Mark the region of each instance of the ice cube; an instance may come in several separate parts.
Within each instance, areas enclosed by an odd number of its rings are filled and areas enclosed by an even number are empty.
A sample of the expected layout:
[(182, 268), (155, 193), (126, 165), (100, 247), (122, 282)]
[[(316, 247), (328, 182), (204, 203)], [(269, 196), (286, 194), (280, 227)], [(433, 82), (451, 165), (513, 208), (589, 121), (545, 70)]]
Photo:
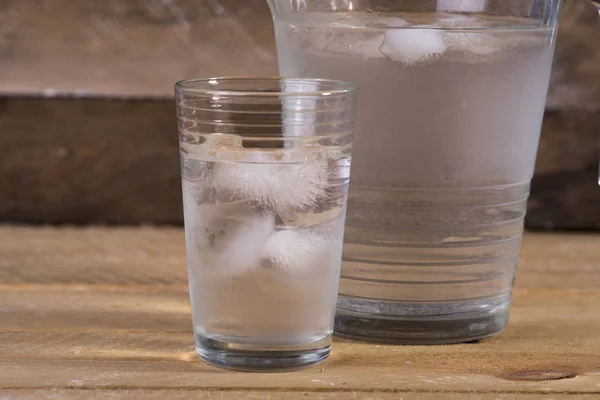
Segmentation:
[(295, 210), (291, 210), (288, 212), (282, 212), (278, 215), (281, 220), (283, 226), (293, 226), (306, 228), (326, 224), (339, 219), (340, 215), (344, 210), (343, 204), (339, 207), (334, 207), (325, 211), (315, 212), (308, 212)]
[(208, 278), (226, 278), (242, 274), (255, 268), (260, 265), (266, 240), (272, 233), (274, 229), (274, 215), (256, 212), (248, 203), (234, 203), (230, 204), (207, 204), (197, 205), (191, 209), (186, 208), (186, 239), (188, 243), (188, 256), (195, 261), (202, 270), (206, 272)]
[(197, 141), (187, 142), (183, 142), (180, 144), (182, 152), (190, 157), (204, 160), (219, 157), (220, 153), (225, 152), (231, 152), (242, 149), (242, 136), (231, 134), (223, 134), (217, 133), (206, 135), (201, 135), (196, 133), (193, 135)]
[(384, 41), (384, 34), (376, 33), (378, 34), (359, 32), (345, 32), (343, 33), (337, 33), (334, 39), (323, 49), (328, 53), (343, 55), (349, 55), (359, 57), (366, 59), (382, 58), (386, 56), (379, 50)]
[[(336, 284), (339, 278), (342, 244), (339, 230), (336, 236), (328, 236), (322, 235), (311, 229), (297, 229), (279, 230), (269, 237), (265, 246), (263, 256), (263, 267), (258, 270), (257, 281), (262, 292), (274, 298), (288, 299), (292, 296), (297, 302), (314, 302), (320, 299), (328, 303), (327, 298), (336, 294)], [(331, 304), (335, 303), (331, 299)]]
[(453, 0), (437, 0), (437, 10), (440, 11), (463, 12), (476, 13), (485, 12), (486, 8), (488, 5), (486, 1), (478, 0), (463, 0), (459, 1)]
[(365, 27), (368, 22), (364, 17), (358, 17), (353, 13), (347, 13), (338, 16), (334, 21), (328, 21), (328, 25), (335, 29), (312, 29), (312, 36), (308, 39), (311, 43), (310, 47), (319, 51), (329, 54), (361, 57), (365, 59), (374, 58), (382, 58), (385, 56), (378, 50), (383, 41), (383, 33), (374, 30), (356, 29), (354, 28)]
[(493, 54), (502, 50), (502, 42), (495, 35), (478, 32), (473, 32), (469, 33), (463, 32), (447, 32), (445, 35), (445, 40), (449, 48), (455, 50), (467, 52), (475, 55), (484, 56)]
[(274, 232), (267, 240), (263, 252), (264, 263), (267, 267), (274, 268), (287, 273), (295, 274), (304, 272), (319, 265), (319, 259), (328, 246), (328, 242), (322, 237), (308, 230), (300, 229), (284, 229)]
[[(281, 211), (293, 208), (304, 209), (314, 205), (320, 197), (325, 194), (327, 186), (327, 163), (323, 161), (310, 161), (305, 159), (304, 162), (258, 162), (254, 163), (248, 162), (241, 163), (231, 162), (223, 162), (216, 165), (213, 174), (212, 184), (218, 192), (228, 192), (233, 194), (236, 198), (245, 199), (255, 202), (261, 207)], [(255, 150), (255, 159), (265, 159), (265, 153), (270, 152)]]
[(436, 25), (443, 28), (467, 28), (476, 25), (476, 18), (469, 15), (448, 13), (441, 13), (441, 15), (447, 15), (446, 17), (438, 18), (436, 21)]
[(446, 51), (446, 46), (442, 32), (431, 27), (413, 27), (415, 28), (392, 29), (386, 30), (384, 39), (380, 51), (392, 60), (404, 63), (409, 65), (424, 61), (434, 56), (442, 54)]
[(295, 44), (293, 46), (303, 50), (320, 52), (327, 47), (333, 38), (334, 35), (332, 31), (327, 29), (318, 29), (313, 26), (297, 25), (287, 25), (284, 27), (276, 25), (275, 26), (277, 37), (285, 37), (285, 40)]
[[(476, 55), (483, 56), (492, 54), (502, 50), (503, 44), (499, 37), (490, 33), (486, 33), (481, 30), (461, 31), (449, 29), (444, 32), (444, 39), (448, 49), (466, 52)], [(482, 22), (470, 15), (452, 14), (448, 14), (449, 17), (438, 19), (438, 26), (445, 28), (459, 28), (478, 27), (482, 26)]]

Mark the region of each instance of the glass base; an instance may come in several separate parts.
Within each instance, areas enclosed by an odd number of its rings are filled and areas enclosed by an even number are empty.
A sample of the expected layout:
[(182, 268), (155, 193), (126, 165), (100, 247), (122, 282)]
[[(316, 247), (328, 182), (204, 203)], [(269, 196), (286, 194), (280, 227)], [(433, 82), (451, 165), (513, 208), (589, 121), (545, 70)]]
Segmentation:
[(338, 310), (335, 321), (335, 332), (343, 336), (358, 340), (413, 345), (428, 345), (460, 343), (477, 341), (499, 333), (505, 328), (508, 320), (509, 303), (504, 307), (500, 307), (492, 312), (440, 315), (408, 315), (394, 316), (377, 314), (359, 313)]
[(252, 372), (278, 372), (299, 370), (322, 362), (329, 356), (331, 344), (331, 335), (305, 345), (289, 346), (279, 348), (275, 347), (265, 348), (247, 344), (242, 344), (222, 338), (216, 339), (196, 334), (196, 352), (202, 360), (217, 367), (233, 370)]

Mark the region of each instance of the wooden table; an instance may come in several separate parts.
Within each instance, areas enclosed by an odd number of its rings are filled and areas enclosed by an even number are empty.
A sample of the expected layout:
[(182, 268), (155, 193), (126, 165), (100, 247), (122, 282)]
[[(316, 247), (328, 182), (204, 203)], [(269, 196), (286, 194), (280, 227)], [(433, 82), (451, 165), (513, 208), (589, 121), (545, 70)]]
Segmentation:
[(331, 357), (323, 364), (300, 372), (269, 374), (234, 373), (204, 365), (194, 354), (186, 280), (183, 230), (175, 228), (40, 228), (0, 226), (0, 398), (113, 399), (306, 399), (478, 399), (483, 397), (511, 399), (569, 398), (600, 399), (600, 235), (526, 234), (509, 328), (499, 336), (474, 344), (418, 347), (364, 344), (336, 338)]

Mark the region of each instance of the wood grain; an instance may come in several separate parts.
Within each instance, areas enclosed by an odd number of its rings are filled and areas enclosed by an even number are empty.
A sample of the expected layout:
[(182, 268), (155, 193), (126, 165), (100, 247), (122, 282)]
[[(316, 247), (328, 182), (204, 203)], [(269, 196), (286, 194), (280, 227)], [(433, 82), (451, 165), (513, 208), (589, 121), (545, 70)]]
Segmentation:
[[(22, 223), (117, 224), (182, 224), (176, 125), (171, 86), (178, 79), (198, 76), (276, 74), (276, 59), (272, 21), (265, 0), (104, 0), (2, 0), (0, 9), (0, 222)], [(600, 48), (597, 43), (600, 27), (594, 6), (584, 0), (569, 0), (563, 6), (547, 106), (526, 226), (534, 229), (557, 230), (563, 229), (600, 230), (598, 171), (600, 147)]]
[(577, 229), (600, 230), (600, 214), (597, 210), (600, 203), (600, 188), (598, 184), (600, 160), (600, 106), (595, 111), (582, 109), (565, 111), (547, 110), (544, 117), (534, 177), (533, 177), (526, 221), (526, 227), (549, 230), (556, 229)]
[(570, 398), (580, 394), (582, 399), (600, 397), (600, 235), (526, 234), (509, 326), (501, 335), (478, 343), (447, 346), (397, 346), (368, 344), (335, 338), (332, 355), (324, 364), (304, 371), (281, 374), (251, 374), (226, 372), (201, 363), (194, 353), (185, 272), (182, 230), (175, 228), (39, 228), (0, 226), (0, 394), (12, 398), (148, 398), (264, 399), (303, 398), (327, 399), (342, 398), (369, 398), (377, 400), (424, 398), (489, 398), (506, 399)]
[[(434, 393), (416, 392), (388, 393), (336, 392), (332, 393), (308, 391), (252, 391), (226, 390), (146, 389), (98, 389), (82, 390), (77, 388), (71, 389), (64, 389), (43, 389), (39, 390), (21, 389), (5, 390), (3, 394), (7, 399), (22, 400), (50, 399), (83, 400), (93, 399), (162, 400), (167, 399), (176, 400), (187, 399), (210, 400), (238, 400), (242, 399), (263, 400), (286, 400), (296, 398), (315, 400), (334, 400), (343, 399), (354, 400), (358, 399), (379, 400), (438, 400), (442, 395), (444, 400), (482, 400), (482, 393)], [(540, 399), (541, 395), (529, 394), (507, 394), (495, 393), (489, 397), (498, 400), (535, 400)], [(553, 394), (551, 400), (566, 400), (575, 398), (572, 394)], [(580, 400), (597, 400), (597, 395), (579, 395), (575, 397)]]
[(177, 80), (202, 76), (253, 75), (271, 75), (276, 73), (276, 57), (271, 17), (265, 0), (126, 0), (2, 0), (0, 7), (0, 93), (42, 95), (51, 97), (60, 94), (73, 94), (78, 96), (149, 97), (173, 97), (172, 85)]
[[(122, 227), (118, 228), (98, 227), (72, 227), (68, 228), (12, 226), (0, 226), (0, 284), (7, 284), (16, 291), (23, 283), (26, 291), (29, 284), (43, 285), (51, 282), (59, 291), (61, 286), (91, 288), (104, 287), (111, 288), (124, 286), (138, 290), (175, 285), (185, 289), (187, 281), (184, 234), (181, 228)], [(600, 268), (600, 236), (596, 234), (557, 234), (529, 233), (524, 238), (517, 279), (519, 284), (518, 288), (531, 289), (597, 290), (600, 286), (600, 273), (593, 273)]]
[(0, 99), (0, 221), (9, 221), (55, 223), (88, 223), (93, 220), (108, 223), (119, 223), (151, 221), (157, 223), (176, 223), (182, 221), (178, 141), (174, 104), (170, 102), (138, 101), (104, 101), (100, 99), (64, 99), (48, 102), (41, 99), (24, 98), (7, 100)]
[(71, 228), (65, 229), (46, 227), (34, 229), (28, 227), (10, 226), (0, 227), (0, 282), (11, 284), (25, 283), (84, 284), (153, 285), (169, 284), (187, 285), (187, 274), (183, 228), (121, 228), (117, 229), (97, 227), (89, 228)]
[(596, 8), (588, 1), (571, 0), (563, 2), (556, 45), (547, 104), (547, 109), (556, 110), (565, 110), (574, 109), (596, 111), (600, 110), (600, 59), (600, 48), (592, 38), (600, 35), (600, 25)]
[[(175, 113), (172, 101), (142, 100), (61, 99), (47, 100), (27, 98), (0, 101), (0, 222), (41, 223), (179, 224), (183, 223)], [(566, 229), (600, 230), (600, 213), (596, 212), (600, 199), (600, 188), (597, 183), (600, 148), (600, 112), (588, 110), (548, 111), (545, 116), (526, 222), (526, 227), (545, 230)]]
[[(85, 96), (172, 97), (172, 83), (179, 79), (203, 76), (250, 75), (271, 75), (276, 73), (276, 56), (272, 20), (265, 0), (171, 0), (167, 1), (147, 0), (77, 0), (3, 0), (0, 9), (0, 93), (45, 95), (70, 94)], [(597, 110), (600, 106), (600, 50), (595, 39), (600, 29), (594, 7), (585, 0), (566, 1), (562, 9), (555, 61), (548, 104), (551, 109), (582, 108)]]

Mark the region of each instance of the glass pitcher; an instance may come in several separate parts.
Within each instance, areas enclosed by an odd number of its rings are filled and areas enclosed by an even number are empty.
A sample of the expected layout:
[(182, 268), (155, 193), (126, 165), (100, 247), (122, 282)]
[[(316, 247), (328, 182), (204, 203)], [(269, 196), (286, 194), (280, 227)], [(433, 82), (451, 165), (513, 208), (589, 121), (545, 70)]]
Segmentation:
[(451, 343), (477, 340), (502, 331), (507, 322), (518, 254), (549, 80), (560, 4), (560, 0), (268, 0), (274, 18), (279, 67), (281, 75), (341, 79), (359, 84), (359, 101), (336, 324), (337, 332), (355, 337), (415, 344)]

